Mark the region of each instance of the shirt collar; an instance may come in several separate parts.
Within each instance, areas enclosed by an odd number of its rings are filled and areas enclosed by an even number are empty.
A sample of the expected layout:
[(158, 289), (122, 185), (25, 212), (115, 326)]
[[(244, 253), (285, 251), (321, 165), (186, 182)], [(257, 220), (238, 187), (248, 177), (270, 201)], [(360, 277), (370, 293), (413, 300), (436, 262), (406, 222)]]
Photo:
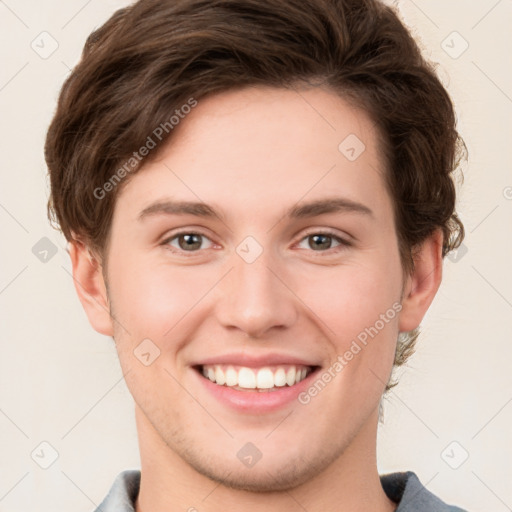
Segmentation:
[[(407, 472), (391, 473), (380, 476), (381, 484), (388, 498), (399, 505), (395, 512), (465, 512), (461, 509), (447, 505), (424, 487), (414, 472)], [(141, 474), (140, 470), (130, 469), (121, 472), (116, 478), (108, 494), (95, 512), (135, 512), (135, 501), (139, 491)]]

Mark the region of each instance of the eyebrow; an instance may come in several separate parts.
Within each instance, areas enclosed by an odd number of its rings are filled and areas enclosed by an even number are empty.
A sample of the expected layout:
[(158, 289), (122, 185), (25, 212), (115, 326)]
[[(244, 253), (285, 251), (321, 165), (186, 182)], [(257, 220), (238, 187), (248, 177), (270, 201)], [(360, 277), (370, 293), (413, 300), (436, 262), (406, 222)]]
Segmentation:
[[(293, 206), (284, 214), (288, 219), (313, 217), (325, 214), (342, 212), (363, 214), (370, 217), (374, 217), (374, 213), (370, 208), (363, 204), (346, 198), (337, 197), (313, 201)], [(166, 200), (155, 202), (142, 210), (137, 218), (141, 221), (148, 217), (161, 214), (174, 215), (192, 215), (200, 217), (210, 218), (217, 217), (222, 219), (223, 217), (215, 208), (205, 203), (199, 202), (183, 201)]]

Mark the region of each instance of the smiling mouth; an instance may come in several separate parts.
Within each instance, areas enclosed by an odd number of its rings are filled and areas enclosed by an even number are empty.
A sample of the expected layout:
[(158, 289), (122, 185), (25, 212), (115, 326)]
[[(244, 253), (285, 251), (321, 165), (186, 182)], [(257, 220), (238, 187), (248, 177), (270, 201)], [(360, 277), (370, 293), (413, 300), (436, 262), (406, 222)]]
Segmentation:
[(209, 380), (213, 383), (217, 385), (241, 391), (266, 392), (276, 391), (282, 388), (294, 386), (306, 378), (318, 369), (318, 366), (291, 365), (265, 366), (258, 368), (253, 368), (233, 365), (216, 364), (212, 365), (199, 365), (195, 367), (201, 376)]

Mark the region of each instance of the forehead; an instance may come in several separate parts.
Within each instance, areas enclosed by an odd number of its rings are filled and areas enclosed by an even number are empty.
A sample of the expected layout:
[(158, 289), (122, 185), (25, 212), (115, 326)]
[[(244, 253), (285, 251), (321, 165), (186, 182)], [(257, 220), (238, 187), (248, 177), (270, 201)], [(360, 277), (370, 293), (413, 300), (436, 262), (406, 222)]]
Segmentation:
[(214, 95), (199, 101), (196, 107), (181, 120), (164, 147), (159, 148), (158, 158), (147, 163), (128, 182), (118, 200), (128, 208), (140, 211), (156, 199), (172, 196), (181, 200), (198, 201), (218, 204), (221, 208), (248, 211), (263, 215), (269, 214), (270, 210), (299, 202), (303, 199), (312, 200), (336, 194), (358, 202), (364, 201), (385, 209), (389, 202), (384, 180), (385, 164), (380, 148), (379, 135), (368, 115), (333, 92), (320, 88), (290, 90), (265, 87), (250, 87)]

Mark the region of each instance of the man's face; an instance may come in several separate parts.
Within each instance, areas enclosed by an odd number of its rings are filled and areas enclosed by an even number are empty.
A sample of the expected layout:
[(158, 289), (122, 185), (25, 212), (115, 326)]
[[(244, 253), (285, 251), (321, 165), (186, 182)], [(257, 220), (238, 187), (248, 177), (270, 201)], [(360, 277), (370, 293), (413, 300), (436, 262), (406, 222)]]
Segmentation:
[[(391, 199), (385, 188), (383, 157), (379, 149), (375, 129), (367, 116), (327, 90), (289, 91), (280, 89), (252, 88), (205, 98), (181, 123), (159, 158), (134, 175), (118, 197), (114, 213), (108, 259), (108, 287), (115, 341), (127, 384), (135, 400), (142, 447), (158, 439), (163, 456), (180, 457), (200, 473), (233, 486), (255, 490), (283, 489), (305, 481), (337, 459), (350, 446), (370, 442), (375, 434), (380, 398), (390, 375), (399, 327), (399, 305), (403, 283)], [(207, 203), (218, 215), (203, 215), (200, 211), (176, 212), (170, 202)], [(346, 201), (344, 208), (298, 208), (325, 199)]]

